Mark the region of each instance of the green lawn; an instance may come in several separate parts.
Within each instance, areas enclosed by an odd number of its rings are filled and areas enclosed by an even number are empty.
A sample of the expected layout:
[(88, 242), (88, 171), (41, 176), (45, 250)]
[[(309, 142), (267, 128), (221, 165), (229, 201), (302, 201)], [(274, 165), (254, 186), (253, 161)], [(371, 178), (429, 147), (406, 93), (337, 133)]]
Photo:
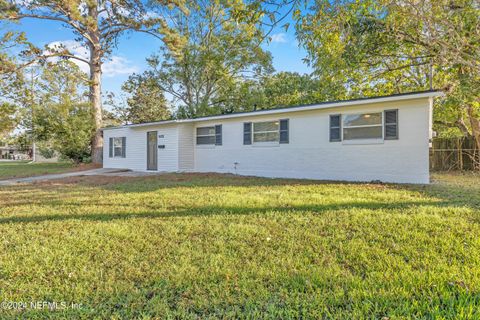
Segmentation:
[(206, 175), (171, 174), (155, 177), (128, 179), (107, 179), (86, 177), (29, 186), (0, 187), (0, 301), (44, 301), (82, 304), (81, 308), (60, 308), (55, 311), (28, 308), (24, 311), (0, 310), (0, 318), (33, 317), (109, 318), (120, 319), (143, 318), (222, 318), (277, 319), (281, 318), (390, 319), (416, 318), (471, 319), (480, 318), (480, 175), (436, 175), (434, 184), (427, 186), (413, 186), (329, 183)]
[(12, 162), (5, 162), (1, 161), (0, 164), (0, 180), (12, 178), (16, 178), (34, 176), (72, 171), (76, 165), (68, 162), (52, 163), (29, 163), (24, 161)]

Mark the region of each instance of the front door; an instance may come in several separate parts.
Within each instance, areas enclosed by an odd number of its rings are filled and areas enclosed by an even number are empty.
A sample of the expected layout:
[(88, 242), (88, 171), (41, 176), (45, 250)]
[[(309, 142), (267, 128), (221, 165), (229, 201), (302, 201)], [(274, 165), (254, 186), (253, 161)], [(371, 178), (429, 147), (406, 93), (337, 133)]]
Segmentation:
[(147, 132), (147, 170), (158, 170), (157, 163), (157, 158), (158, 160), (157, 153), (157, 131), (149, 131), (151, 132)]

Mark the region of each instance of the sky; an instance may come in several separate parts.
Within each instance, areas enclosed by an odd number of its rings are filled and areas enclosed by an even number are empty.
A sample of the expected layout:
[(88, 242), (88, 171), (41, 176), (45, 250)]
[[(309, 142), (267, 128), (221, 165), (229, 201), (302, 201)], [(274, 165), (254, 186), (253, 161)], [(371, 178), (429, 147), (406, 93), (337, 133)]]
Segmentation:
[[(133, 73), (140, 73), (147, 68), (145, 59), (157, 51), (161, 44), (161, 40), (146, 34), (136, 33), (131, 33), (122, 36), (117, 47), (112, 53), (109, 60), (103, 64), (103, 78), (102, 89), (103, 93), (113, 92), (117, 97), (121, 91), (122, 84), (127, 80), (129, 75)], [(306, 55), (305, 51), (299, 47), (295, 37), (294, 28), (290, 27), (288, 31), (279, 27), (270, 34), (272, 41), (264, 44), (264, 48), (272, 53), (274, 68), (278, 71), (290, 71), (302, 73), (310, 73), (310, 68), (302, 60)], [(60, 23), (52, 21), (32, 19), (26, 19), (15, 25), (12, 24), (6, 27), (25, 32), (29, 41), (40, 47), (62, 43), (74, 53), (84, 57), (86, 53), (75, 41), (73, 33)], [(81, 62), (77, 62), (81, 69), (87, 71), (87, 66)]]

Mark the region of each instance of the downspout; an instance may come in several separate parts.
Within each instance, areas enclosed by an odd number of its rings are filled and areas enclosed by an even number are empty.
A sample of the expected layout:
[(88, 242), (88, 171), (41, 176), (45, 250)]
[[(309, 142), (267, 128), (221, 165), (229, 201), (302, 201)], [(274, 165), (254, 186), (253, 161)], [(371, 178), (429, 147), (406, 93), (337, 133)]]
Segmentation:
[(433, 127), (433, 110), (434, 98), (430, 96), (429, 100), (428, 119), (428, 125), (429, 131), (428, 135), (429, 139), (429, 146), (431, 149), (432, 145), (432, 140), (434, 136)]

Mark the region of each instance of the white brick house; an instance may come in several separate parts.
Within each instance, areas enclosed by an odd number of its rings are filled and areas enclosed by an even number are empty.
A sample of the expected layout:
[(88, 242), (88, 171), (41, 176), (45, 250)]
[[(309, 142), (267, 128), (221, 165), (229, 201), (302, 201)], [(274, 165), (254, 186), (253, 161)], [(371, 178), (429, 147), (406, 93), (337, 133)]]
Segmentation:
[(362, 181), (378, 180), (387, 182), (410, 183), (429, 183), (429, 141), (431, 137), (433, 97), (443, 95), (435, 90), (379, 97), (330, 102), (301, 106), (222, 115), (191, 119), (163, 121), (105, 128), (103, 130), (105, 144), (102, 164), (106, 168), (123, 168), (139, 171), (190, 172), (215, 172), (270, 177), (299, 178), (331, 180)]

